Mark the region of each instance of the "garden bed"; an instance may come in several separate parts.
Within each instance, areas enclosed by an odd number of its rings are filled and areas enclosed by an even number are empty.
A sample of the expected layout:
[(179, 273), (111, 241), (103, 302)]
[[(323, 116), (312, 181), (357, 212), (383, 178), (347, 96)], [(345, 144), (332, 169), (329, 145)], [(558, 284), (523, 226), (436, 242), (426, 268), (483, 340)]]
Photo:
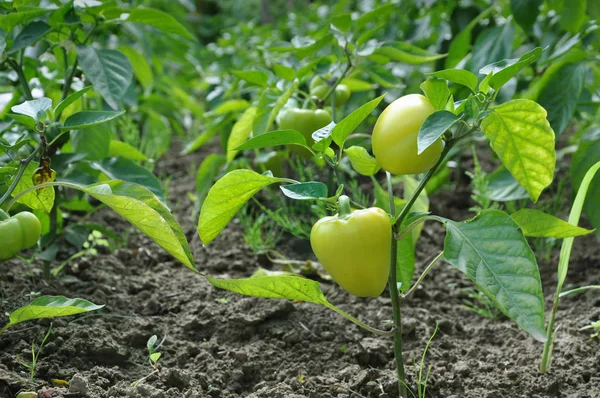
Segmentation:
[[(48, 330), (49, 320), (21, 324), (0, 337), (0, 397), (14, 397), (20, 388), (31, 390), (43, 389), (52, 379), (77, 380), (87, 386), (88, 397), (272, 397), (397, 397), (392, 339), (374, 336), (326, 309), (312, 304), (244, 297), (216, 289), (203, 278), (179, 264), (144, 235), (132, 235), (128, 246), (113, 253), (78, 259), (75, 268), (68, 267), (59, 279), (44, 283), (39, 276), (36, 265), (13, 259), (0, 265), (1, 310), (4, 314), (30, 301), (30, 293), (84, 298), (106, 306), (101, 313), (54, 320), (52, 333), (40, 355), (34, 385), (27, 384), (28, 372), (17, 360), (17, 355), (29, 361), (32, 341)], [(432, 367), (426, 396), (450, 398), (552, 397), (595, 398), (600, 396), (600, 342), (579, 328), (600, 319), (600, 295), (590, 292), (563, 298), (558, 315), (559, 327), (551, 371), (545, 375), (537, 372), (543, 346), (507, 319), (489, 320), (461, 306), (472, 284), (456, 269), (441, 262), (403, 308), (405, 356), (411, 383), (423, 350), (437, 323), (439, 328), (424, 362)], [(250, 276), (265, 261), (245, 246), (239, 224), (232, 223), (211, 246), (203, 247), (197, 238), (195, 220), (190, 216), (193, 204), (185, 194), (194, 190), (189, 164), (200, 160), (191, 156), (184, 160), (172, 155), (156, 168), (174, 177), (169, 187), (174, 210), (190, 242), (199, 269), (211, 276), (233, 278)], [(373, 326), (388, 330), (392, 312), (388, 298), (362, 299), (350, 295), (334, 284), (325, 282), (322, 286), (329, 301)], [(600, 276), (600, 251), (595, 236), (576, 238), (566, 288), (598, 283)], [(428, 223), (419, 242), (417, 258), (420, 269), (441, 250), (445, 232), (439, 224)], [(434, 212), (460, 220), (471, 217), (467, 203), (452, 192), (442, 192), (436, 196)], [(147, 361), (146, 341), (153, 335), (166, 336), (159, 371), (134, 389), (131, 383), (153, 372)], [(540, 264), (547, 311), (551, 304), (556, 282), (557, 250), (548, 264)], [(299, 261), (312, 257), (309, 245), (290, 237), (282, 241), (280, 249)], [(121, 232), (131, 227), (107, 208), (96, 213), (96, 220)], [(60, 386), (53, 389), (53, 397), (76, 397)]]

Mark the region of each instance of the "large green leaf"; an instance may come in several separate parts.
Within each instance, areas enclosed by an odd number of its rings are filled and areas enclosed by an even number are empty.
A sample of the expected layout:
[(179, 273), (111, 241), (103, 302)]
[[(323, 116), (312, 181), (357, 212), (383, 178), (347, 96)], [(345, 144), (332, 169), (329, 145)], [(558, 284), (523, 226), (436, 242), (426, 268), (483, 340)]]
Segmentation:
[(427, 117), (427, 118), (420, 127), (418, 135), (418, 155), (422, 153), (439, 139), (442, 135), (460, 121), (454, 113), (445, 110), (441, 110), (435, 112)]
[(101, 160), (108, 157), (110, 148), (111, 134), (107, 126), (94, 126), (94, 127), (78, 130), (72, 130), (70, 133), (70, 138), (73, 150), (76, 153), (86, 155), (86, 160), (90, 161)]
[(511, 22), (507, 21), (504, 25), (486, 29), (478, 36), (473, 48), (473, 53), (471, 61), (471, 71), (476, 73), (486, 65), (508, 58), (512, 52), (514, 28)]
[(67, 107), (73, 103), (82, 96), (94, 86), (88, 86), (78, 91), (73, 93), (59, 103), (54, 110), (54, 113), (57, 118)]
[(89, 301), (77, 298), (71, 299), (61, 296), (41, 296), (32, 301), (29, 305), (19, 308), (10, 313), (9, 318), (9, 323), (0, 329), (0, 334), (10, 327), (22, 322), (38, 319), (62, 317), (69, 316), (101, 309), (105, 305), (97, 305)]
[(481, 74), (488, 75), (491, 71), (493, 75), (489, 80), (488, 84), (495, 90), (497, 90), (509, 81), (513, 77), (517, 75), (524, 67), (540, 59), (543, 51), (542, 47), (538, 47), (533, 50), (524, 54), (519, 59), (506, 59), (486, 66), (479, 71)]
[(264, 90), (259, 101), (258, 108), (252, 127), (253, 136), (257, 136), (269, 131), (277, 115), (281, 110), (297, 89), (299, 84), (298, 80), (295, 80), (280, 96), (276, 90), (269, 88)]
[(17, 25), (26, 23), (36, 18), (52, 11), (52, 9), (43, 9), (33, 9), (25, 11), (3, 14), (0, 15), (0, 28), (8, 33)]
[[(227, 162), (224, 155), (213, 153), (204, 158), (197, 171), (196, 176), (196, 187), (197, 201), (201, 206), (210, 188), (213, 181), (219, 172), (220, 168)], [(200, 205), (196, 208), (199, 209)]]
[(546, 341), (544, 326), (544, 301), (540, 276), (535, 257), (519, 227), (508, 214), (497, 210), (485, 210), (473, 219), (465, 222), (457, 222), (449, 220), (446, 223), (447, 233), (444, 244), (444, 257), (451, 264), (467, 275), (483, 293), (490, 297), (501, 311), (516, 322), (521, 328), (540, 341)]
[(421, 89), (433, 105), (435, 110), (437, 111), (445, 109), (446, 104), (450, 96), (450, 91), (447, 82), (442, 79), (433, 77), (428, 79), (420, 85)]
[(581, 95), (587, 70), (586, 63), (581, 63), (564, 65), (554, 76), (548, 83), (541, 92), (539, 98), (539, 103), (548, 111), (548, 119), (557, 136), (561, 134), (567, 126), (576, 109), (577, 103)]
[(394, 61), (410, 64), (421, 64), (434, 61), (441, 58), (445, 58), (446, 54), (436, 54), (404, 42), (392, 42), (384, 44), (384, 46), (375, 51), (375, 54), (386, 57)]
[[(588, 170), (593, 167), (595, 163), (600, 162), (600, 140), (592, 141), (585, 141), (581, 143), (578, 149), (572, 158), (571, 171), (572, 188), (574, 193), (578, 191)], [(600, 175), (596, 175), (590, 184), (588, 193), (583, 206), (583, 211), (596, 229), (600, 232)]]
[(335, 312), (361, 327), (377, 334), (389, 334), (372, 328), (371, 328), (327, 301), (320, 288), (320, 284), (315, 281), (296, 276), (284, 275), (277, 276), (268, 276), (240, 279), (220, 279), (209, 277), (206, 278), (213, 286), (236, 293), (249, 296), (273, 299), (284, 299), (298, 301), (308, 302), (321, 305)]
[(46, 111), (52, 107), (52, 100), (45, 97), (43, 97), (38, 99), (26, 101), (18, 105), (11, 107), (11, 110), (16, 113), (27, 116), (33, 119), (37, 122), (45, 120), (46, 116)]
[(298, 145), (308, 148), (306, 138), (300, 133), (294, 130), (279, 130), (270, 132), (251, 138), (235, 149), (240, 150), (256, 149), (269, 147), (283, 145)]
[(231, 171), (216, 182), (209, 192), (203, 204), (198, 222), (198, 229), (199, 235), (204, 245), (208, 245), (213, 240), (217, 237), (244, 204), (255, 194), (262, 189), (274, 183), (281, 182), (291, 182), (287, 180), (259, 174), (251, 170), (243, 169)]
[(453, 38), (448, 51), (448, 55), (445, 61), (444, 67), (447, 69), (454, 68), (459, 62), (465, 58), (469, 52), (472, 35), (472, 30), (476, 27), (480, 20), (486, 17), (495, 10), (495, 6), (490, 6), (476, 17), (470, 21), (468, 25), (463, 29)]
[(114, 119), (125, 113), (125, 111), (82, 111), (73, 114), (66, 119), (64, 125), (60, 127), (63, 130), (70, 130), (86, 128), (98, 125)]
[(131, 64), (126, 56), (117, 50), (99, 49), (89, 46), (78, 45), (77, 48), (77, 57), (82, 69), (86, 75), (94, 85), (94, 89), (100, 93), (109, 106), (115, 110), (119, 108), (119, 104), (131, 82), (133, 77), (133, 70)]
[(161, 201), (165, 202), (164, 194), (161, 183), (155, 175), (147, 169), (143, 167), (131, 160), (121, 157), (116, 158), (111, 158), (96, 162), (92, 162), (91, 165), (93, 168), (102, 172), (110, 178), (132, 182), (134, 182), (145, 187), (155, 194)]
[[(55, 197), (55, 192), (54, 187), (47, 187), (42, 189), (32, 191), (19, 198), (18, 202), (24, 204), (34, 210), (38, 210), (49, 214), (54, 205)], [(12, 194), (13, 198), (24, 190), (34, 187), (33, 177), (37, 166), (35, 163), (30, 163), (25, 170)]]
[(522, 26), (526, 30), (531, 30), (532, 27), (539, 13), (539, 8), (543, 2), (543, 0), (511, 0), (510, 3), (512, 14), (518, 24)]
[(125, 20), (132, 22), (140, 23), (152, 26), (163, 32), (175, 34), (195, 41), (195, 37), (171, 15), (160, 10), (149, 8), (139, 8), (139, 7), (130, 11), (127, 19)]
[(140, 83), (143, 87), (146, 93), (150, 92), (154, 83), (154, 75), (152, 69), (145, 56), (132, 47), (120, 46), (118, 49), (128, 58), (132, 66), (134, 74), (136, 78)]
[(7, 53), (13, 53), (29, 46), (29, 45), (33, 44), (51, 30), (51, 27), (43, 21), (34, 21), (26, 26), (17, 36), (14, 41), (10, 49)]
[(353, 169), (360, 174), (366, 176), (371, 176), (376, 174), (381, 168), (374, 157), (370, 155), (364, 147), (358, 146), (352, 146), (344, 150), (344, 151), (350, 160)]
[(342, 147), (346, 139), (372, 112), (379, 104), (386, 95), (383, 95), (363, 105), (338, 123), (331, 131), (331, 135), (335, 143)]
[(257, 112), (257, 107), (250, 107), (244, 112), (240, 118), (234, 125), (229, 136), (227, 144), (227, 161), (230, 162), (234, 159), (238, 152), (237, 148), (246, 141), (252, 130), (253, 122)]
[(478, 80), (476, 75), (469, 71), (466, 70), (450, 69), (430, 73), (427, 75), (446, 80), (453, 82), (457, 84), (463, 85), (469, 88), (474, 92), (477, 86)]
[(112, 180), (106, 182), (85, 186), (70, 184), (68, 185), (73, 188), (79, 189), (100, 201), (118, 213), (125, 219), (153, 240), (175, 258), (192, 270), (197, 270), (184, 233), (179, 224), (166, 206), (148, 189), (138, 184), (117, 180)]
[(582, 236), (593, 232), (593, 231), (573, 225), (554, 216), (535, 209), (522, 209), (510, 215), (519, 226), (526, 236), (537, 237), (548, 237), (560, 239), (570, 237)]
[(525, 188), (534, 202), (536, 202), (542, 190), (550, 184), (553, 178), (556, 159), (554, 133), (546, 118), (547, 113), (541, 106), (531, 100), (517, 99), (493, 108), (493, 112), (488, 115), (481, 123), (481, 128), (490, 140), (492, 147), (504, 165), (521, 185)]

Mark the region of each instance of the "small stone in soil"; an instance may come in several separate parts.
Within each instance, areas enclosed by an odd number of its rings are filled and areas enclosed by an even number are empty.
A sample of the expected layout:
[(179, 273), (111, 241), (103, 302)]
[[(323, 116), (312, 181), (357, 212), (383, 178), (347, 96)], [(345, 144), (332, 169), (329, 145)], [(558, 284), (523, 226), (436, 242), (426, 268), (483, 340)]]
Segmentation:
[(86, 395), (87, 395), (88, 391), (88, 383), (86, 379), (81, 376), (81, 375), (76, 373), (69, 382), (69, 393), (73, 394)]

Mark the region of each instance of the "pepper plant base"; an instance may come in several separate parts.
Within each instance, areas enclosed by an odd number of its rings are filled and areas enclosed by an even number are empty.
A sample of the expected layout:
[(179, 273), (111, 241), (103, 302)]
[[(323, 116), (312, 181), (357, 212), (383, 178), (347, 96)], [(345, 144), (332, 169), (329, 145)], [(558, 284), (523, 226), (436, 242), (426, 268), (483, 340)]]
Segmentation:
[[(25, 273), (32, 268), (17, 259), (0, 265), (1, 314), (29, 302), (24, 292), (82, 297), (106, 306), (104, 312), (121, 317), (97, 316), (70, 323), (74, 319), (56, 319), (52, 334), (42, 352), (37, 370), (38, 385), (49, 379), (71, 379), (76, 372), (87, 380), (90, 398), (121, 397), (218, 397), (222, 398), (355, 397), (349, 389), (369, 398), (379, 398), (396, 394), (391, 339), (371, 335), (331, 311), (315, 305), (244, 297), (216, 289), (175, 261), (144, 236), (133, 235), (128, 249), (79, 263), (79, 272), (66, 271), (69, 282), (33, 285)], [(561, 324), (550, 373), (541, 375), (537, 372), (542, 346), (508, 320), (489, 321), (461, 307), (465, 294), (458, 289), (473, 287), (457, 269), (441, 263), (424, 281), (427, 291), (418, 290), (403, 309), (407, 373), (413, 382), (413, 359), (418, 359), (437, 321), (440, 325), (425, 362), (434, 365), (427, 391), (431, 397), (464, 398), (534, 398), (563, 397), (594, 398), (600, 396), (600, 343), (577, 329), (600, 317), (600, 296), (594, 292), (562, 298), (557, 320)], [(239, 226), (233, 224), (207, 249), (194, 240), (191, 245), (198, 265), (211, 276), (248, 277), (261, 262), (244, 244)], [(0, 397), (12, 397), (18, 391), (24, 368), (15, 360), (15, 354), (26, 355), (34, 336), (47, 330), (47, 320), (22, 326), (34, 329), (0, 336)], [(360, 299), (349, 295), (331, 283), (324, 283), (332, 303), (374, 326), (385, 330), (392, 312), (387, 299)], [(574, 286), (596, 284), (600, 277), (600, 251), (593, 235), (576, 238), (567, 284)], [(194, 235), (195, 226), (187, 220), (193, 205), (184, 193), (193, 190), (193, 177), (187, 176), (188, 165), (174, 157), (159, 166), (174, 177), (170, 198), (182, 198), (176, 214), (188, 236)], [(168, 336), (162, 348), (162, 371), (138, 387), (138, 392), (131, 395), (130, 383), (148, 374), (152, 369), (131, 364), (145, 364), (146, 342), (151, 335)], [(439, 224), (427, 224), (417, 255), (420, 266), (440, 250), (444, 234)], [(436, 197), (436, 212), (461, 220), (470, 217), (458, 194), (440, 192)], [(553, 295), (557, 252), (549, 264), (540, 264), (548, 309)], [(284, 240), (279, 248), (292, 258), (303, 259), (311, 252), (307, 241)], [(121, 231), (131, 228), (107, 208), (96, 213), (95, 220)]]

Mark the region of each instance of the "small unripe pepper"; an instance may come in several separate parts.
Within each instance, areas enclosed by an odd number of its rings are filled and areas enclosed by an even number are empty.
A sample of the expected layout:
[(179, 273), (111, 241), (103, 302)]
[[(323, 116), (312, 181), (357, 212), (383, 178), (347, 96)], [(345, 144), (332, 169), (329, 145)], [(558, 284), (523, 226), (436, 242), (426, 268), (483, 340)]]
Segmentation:
[(340, 211), (337, 215), (320, 219), (312, 228), (310, 239), (312, 248), (316, 256), (325, 269), (338, 284), (351, 294), (362, 297), (378, 297), (385, 288), (389, 274), (391, 254), (392, 225), (389, 215), (383, 210), (377, 207), (353, 211), (350, 206), (350, 201), (347, 196), (343, 195), (339, 197)]
[(22, 250), (29, 248), (35, 245), (39, 239), (41, 234), (41, 224), (38, 218), (33, 214), (29, 212), (21, 212), (12, 217), (2, 210), (0, 210), (0, 261), (11, 258)]

